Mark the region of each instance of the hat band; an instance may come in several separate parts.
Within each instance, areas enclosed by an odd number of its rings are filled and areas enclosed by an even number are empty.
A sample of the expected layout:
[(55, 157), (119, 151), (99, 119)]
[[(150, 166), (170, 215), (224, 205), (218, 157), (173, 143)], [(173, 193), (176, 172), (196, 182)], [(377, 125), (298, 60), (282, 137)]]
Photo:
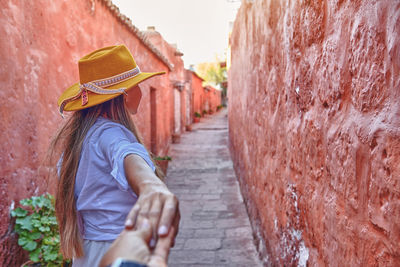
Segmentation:
[(127, 88), (111, 89), (104, 89), (107, 87), (117, 84), (134, 77), (141, 73), (138, 66), (135, 68), (120, 74), (107, 78), (96, 80), (90, 82), (84, 83), (79, 85), (80, 90), (76, 95), (66, 99), (62, 101), (59, 112), (63, 115), (63, 111), (66, 104), (79, 98), (82, 97), (82, 107), (88, 103), (88, 97), (87, 90), (97, 94), (109, 94), (124, 93)]

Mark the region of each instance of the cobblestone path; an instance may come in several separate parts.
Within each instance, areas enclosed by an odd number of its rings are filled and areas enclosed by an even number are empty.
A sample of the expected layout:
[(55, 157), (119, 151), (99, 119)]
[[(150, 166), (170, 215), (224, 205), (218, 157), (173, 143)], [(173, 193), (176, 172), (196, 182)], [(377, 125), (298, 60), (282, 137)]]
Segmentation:
[(171, 191), (175, 193), (180, 201), (181, 219), (180, 227), (175, 246), (171, 251), (169, 259), (169, 266), (261, 266), (253, 241), (253, 237), (249, 220), (234, 171), (228, 148), (228, 133), (227, 110), (226, 109), (208, 118), (204, 118), (202, 122), (194, 124), (193, 131), (182, 134), (180, 144), (173, 144), (169, 153), (173, 159), (170, 163), (166, 180)]

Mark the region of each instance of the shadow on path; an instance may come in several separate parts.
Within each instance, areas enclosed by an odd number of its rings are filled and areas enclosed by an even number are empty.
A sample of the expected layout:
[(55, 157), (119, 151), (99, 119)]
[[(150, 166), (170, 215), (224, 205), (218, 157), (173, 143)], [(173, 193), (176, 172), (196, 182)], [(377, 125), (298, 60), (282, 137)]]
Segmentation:
[(166, 180), (170, 190), (176, 194), (180, 202), (181, 216), (182, 216), (179, 233), (174, 247), (171, 251), (169, 259), (169, 266), (261, 266), (253, 241), (253, 237), (249, 220), (233, 168), (228, 147), (228, 133), (227, 110), (223, 110), (209, 118), (203, 118), (201, 122), (194, 125), (193, 131), (182, 134), (180, 143), (171, 145), (170, 154), (173, 159), (170, 163)]

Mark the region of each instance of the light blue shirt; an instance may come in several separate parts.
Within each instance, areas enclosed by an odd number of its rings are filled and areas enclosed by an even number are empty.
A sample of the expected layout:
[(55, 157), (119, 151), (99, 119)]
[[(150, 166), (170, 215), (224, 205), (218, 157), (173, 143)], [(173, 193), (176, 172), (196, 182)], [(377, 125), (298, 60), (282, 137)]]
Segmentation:
[(88, 132), (82, 148), (79, 166), (77, 171), (75, 187), (76, 205), (80, 224), (80, 228), (84, 239), (99, 241), (114, 241), (124, 228), (124, 224), (126, 217), (138, 198), (128, 184), (125, 174), (123, 161), (125, 157), (130, 154), (136, 154), (142, 157), (154, 171), (155, 167), (152, 162), (146, 149), (137, 140), (132, 132), (120, 124), (111, 121), (100, 116)]

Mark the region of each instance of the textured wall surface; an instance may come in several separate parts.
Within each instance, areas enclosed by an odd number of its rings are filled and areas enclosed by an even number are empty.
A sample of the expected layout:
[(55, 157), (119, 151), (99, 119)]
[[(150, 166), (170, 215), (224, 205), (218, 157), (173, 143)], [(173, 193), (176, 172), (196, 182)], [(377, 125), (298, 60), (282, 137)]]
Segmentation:
[(216, 112), (217, 108), (217, 106), (221, 105), (221, 91), (211, 86), (206, 86), (210, 89), (208, 90), (206, 90), (206, 98), (208, 102), (208, 110), (212, 112)]
[(400, 1), (258, 1), (244, 1), (238, 13), (231, 37), (232, 63), (229, 75), (229, 114), (231, 150), (234, 163), (259, 242), (259, 249), (271, 265), (350, 266), (400, 266), (400, 260), (400, 14)]
[(196, 73), (190, 70), (187, 70), (187, 78), (191, 86), (192, 90), (192, 115), (196, 112), (200, 113), (201, 114), (203, 109), (203, 105), (205, 97), (204, 96), (204, 91), (205, 91), (202, 85), (203, 79), (199, 77)]
[(171, 102), (174, 106), (176, 117), (172, 111), (171, 113), (171, 119), (173, 123), (176, 135), (186, 130), (185, 129), (186, 114), (184, 111), (185, 106), (184, 103), (184, 94), (183, 89), (185, 81), (185, 72), (184, 63), (181, 57), (183, 55), (176, 47), (176, 45), (170, 44), (163, 38), (161, 34), (154, 29), (148, 29), (144, 33), (148, 39), (157, 49), (161, 51), (164, 56), (172, 63), (173, 67), (173, 71), (169, 73), (169, 77), (172, 88), (180, 89), (179, 92), (179, 98), (178, 96), (178, 92), (176, 92), (176, 97), (171, 98)]
[[(110, 8), (100, 1), (13, 1), (1, 1), (0, 8), (0, 63), (0, 134), (1, 138), (0, 153), (0, 266), (18, 266), (24, 259), (17, 245), (10, 221), (9, 212), (20, 199), (48, 191), (54, 192), (54, 181), (48, 181), (44, 178), (45, 168), (41, 166), (51, 138), (62, 123), (62, 119), (58, 113), (56, 102), (58, 97), (64, 89), (78, 81), (77, 62), (79, 58), (95, 49), (105, 46), (124, 43), (130, 49), (142, 71), (169, 71), (169, 67), (125, 25), (117, 18), (114, 6)], [(159, 151), (167, 151), (172, 131), (171, 117), (172, 105), (169, 101), (172, 97), (168, 74), (145, 81), (142, 87), (143, 97), (138, 113), (134, 118), (145, 140), (146, 146), (150, 146), (150, 87), (156, 88), (157, 110), (157, 145)]]

